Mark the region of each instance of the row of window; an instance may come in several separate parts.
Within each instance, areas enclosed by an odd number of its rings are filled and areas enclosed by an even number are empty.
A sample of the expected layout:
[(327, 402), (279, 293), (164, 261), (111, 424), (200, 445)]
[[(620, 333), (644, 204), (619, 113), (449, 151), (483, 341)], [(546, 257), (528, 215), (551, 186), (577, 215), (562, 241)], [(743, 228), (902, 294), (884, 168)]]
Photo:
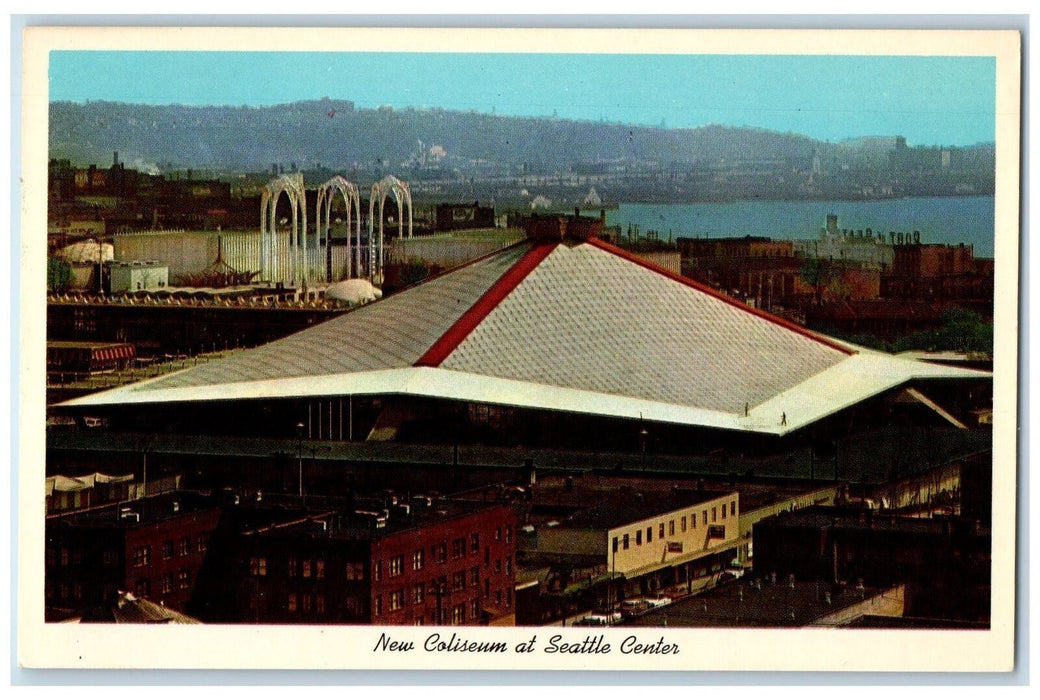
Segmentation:
[[(186, 590), (190, 589), (192, 580), (192, 572), (188, 569), (182, 569), (177, 572), (175, 581), (174, 573), (167, 573), (162, 575), (159, 579), (159, 584), (158, 593), (161, 595), (167, 595), (174, 591), (175, 585), (178, 590)], [(152, 594), (151, 579), (142, 578), (135, 581), (134, 586), (134, 594), (140, 598), (150, 598)]]
[[(293, 556), (287, 560), (289, 578), (305, 578), (324, 579), (326, 570), (325, 560), (320, 558), (298, 560)], [(361, 562), (347, 562), (345, 568), (345, 580), (350, 581), (365, 581), (365, 564)], [(265, 577), (268, 573), (268, 562), (266, 557), (254, 556), (250, 558), (249, 568), (252, 576)], [(392, 578), (403, 573), (403, 554), (389, 560), (389, 574)], [(466, 571), (458, 571), (452, 575), (452, 590), (460, 590), (466, 586)], [(478, 585), (480, 576), (479, 565), (469, 568), (470, 585)], [(513, 557), (508, 555), (505, 559), (505, 571), (507, 575), (513, 576)], [(503, 559), (497, 559), (494, 563), (494, 570), (498, 575), (503, 571)], [(381, 562), (377, 562), (374, 571), (374, 579), (378, 582), (381, 578)]]
[[(617, 552), (620, 548), (625, 550), (629, 549), (633, 539), (635, 546), (642, 546), (644, 538), (644, 530), (640, 528), (633, 533), (625, 533), (620, 538), (614, 537), (612, 541), (612, 551)], [(657, 524), (657, 539), (663, 539), (667, 536), (674, 536), (676, 532), (676, 519), (670, 519), (667, 524), (663, 521)], [(688, 523), (690, 528), (696, 529), (698, 520), (697, 513), (693, 511), (689, 516), (689, 521), (686, 515), (679, 517), (679, 530), (682, 534), (687, 531)], [(721, 507), (721, 521), (737, 515), (736, 501), (732, 500), (729, 504), (723, 503)], [(654, 526), (646, 526), (645, 531), (645, 540), (647, 544), (653, 543), (654, 537)], [(719, 506), (713, 506), (710, 510), (710, 522), (715, 523), (719, 521)], [(704, 509), (701, 513), (701, 522), (704, 526), (709, 524), (709, 509)]]
[[(184, 536), (176, 542), (176, 556), (187, 556), (191, 554), (193, 550), (192, 543), (192, 538), (188, 536)], [(162, 546), (162, 555), (164, 560), (172, 559), (175, 555), (175, 542), (172, 540), (165, 540)], [(196, 536), (194, 550), (201, 553), (207, 551), (209, 538), (209, 534), (201, 534)]]

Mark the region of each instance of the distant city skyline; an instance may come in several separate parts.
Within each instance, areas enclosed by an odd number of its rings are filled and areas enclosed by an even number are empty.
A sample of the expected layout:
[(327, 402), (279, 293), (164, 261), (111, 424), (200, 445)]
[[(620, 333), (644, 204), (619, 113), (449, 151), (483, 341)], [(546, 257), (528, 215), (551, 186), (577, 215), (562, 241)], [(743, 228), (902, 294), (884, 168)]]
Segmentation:
[(905, 136), (910, 145), (964, 146), (995, 141), (995, 60), (990, 57), (582, 54), (523, 54), (139, 51), (53, 51), (50, 56), (49, 93), (50, 101), (108, 101), (147, 104), (262, 106), (326, 97), (353, 101), (357, 107), (438, 108), (512, 116), (551, 117), (691, 129), (711, 124), (792, 132), (831, 142), (871, 136)]

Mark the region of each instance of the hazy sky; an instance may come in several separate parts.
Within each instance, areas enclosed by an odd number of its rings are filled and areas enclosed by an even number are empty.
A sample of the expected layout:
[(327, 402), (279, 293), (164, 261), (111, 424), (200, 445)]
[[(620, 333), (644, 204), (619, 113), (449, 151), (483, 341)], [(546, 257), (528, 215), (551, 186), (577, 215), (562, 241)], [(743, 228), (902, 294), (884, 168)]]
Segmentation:
[(358, 108), (424, 106), (512, 115), (548, 116), (676, 127), (694, 127), (712, 123), (795, 132), (830, 141), (869, 135), (904, 135), (911, 145), (964, 145), (995, 140), (995, 59), (984, 57), (940, 57), (462, 54), (415, 53), (109, 52), (52, 52), (50, 68), (50, 99), (71, 101), (102, 100), (157, 104), (214, 105), (267, 105), (326, 96), (354, 101)]

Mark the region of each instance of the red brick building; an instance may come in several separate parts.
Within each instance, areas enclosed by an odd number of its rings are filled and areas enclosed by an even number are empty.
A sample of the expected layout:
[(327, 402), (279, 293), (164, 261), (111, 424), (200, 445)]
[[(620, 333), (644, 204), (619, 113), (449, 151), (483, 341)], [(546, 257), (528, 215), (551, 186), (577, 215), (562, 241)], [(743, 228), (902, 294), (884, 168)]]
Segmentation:
[(107, 604), (118, 591), (133, 592), (135, 596), (152, 600), (182, 612), (191, 600), (198, 573), (206, 557), (209, 540), (220, 519), (221, 509), (208, 501), (191, 494), (177, 493), (120, 503), (48, 518), (46, 525), (45, 572), (45, 602), (48, 620), (80, 615)]
[(239, 620), (264, 623), (419, 625), (513, 624), (514, 617), (514, 576), (517, 522), (513, 509), (504, 505), (463, 504), (420, 497), (404, 502), (391, 497), (377, 505), (359, 502), (351, 510), (313, 510), (304, 518), (295, 517), (241, 533), (240, 565), (245, 569), (236, 604)]

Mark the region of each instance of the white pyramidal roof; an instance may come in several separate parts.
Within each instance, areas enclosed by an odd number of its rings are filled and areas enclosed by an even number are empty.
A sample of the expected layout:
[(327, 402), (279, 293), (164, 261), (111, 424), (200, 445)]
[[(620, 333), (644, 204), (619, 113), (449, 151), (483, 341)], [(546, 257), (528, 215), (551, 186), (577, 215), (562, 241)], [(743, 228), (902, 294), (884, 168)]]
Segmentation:
[(217, 362), (70, 401), (65, 406), (359, 395), (411, 395), (586, 413), (782, 435), (910, 380), (986, 378), (988, 373), (908, 360), (842, 343), (755, 310), (696, 283), (656, 267), (594, 238), (577, 244), (524, 242), (304, 331)]

